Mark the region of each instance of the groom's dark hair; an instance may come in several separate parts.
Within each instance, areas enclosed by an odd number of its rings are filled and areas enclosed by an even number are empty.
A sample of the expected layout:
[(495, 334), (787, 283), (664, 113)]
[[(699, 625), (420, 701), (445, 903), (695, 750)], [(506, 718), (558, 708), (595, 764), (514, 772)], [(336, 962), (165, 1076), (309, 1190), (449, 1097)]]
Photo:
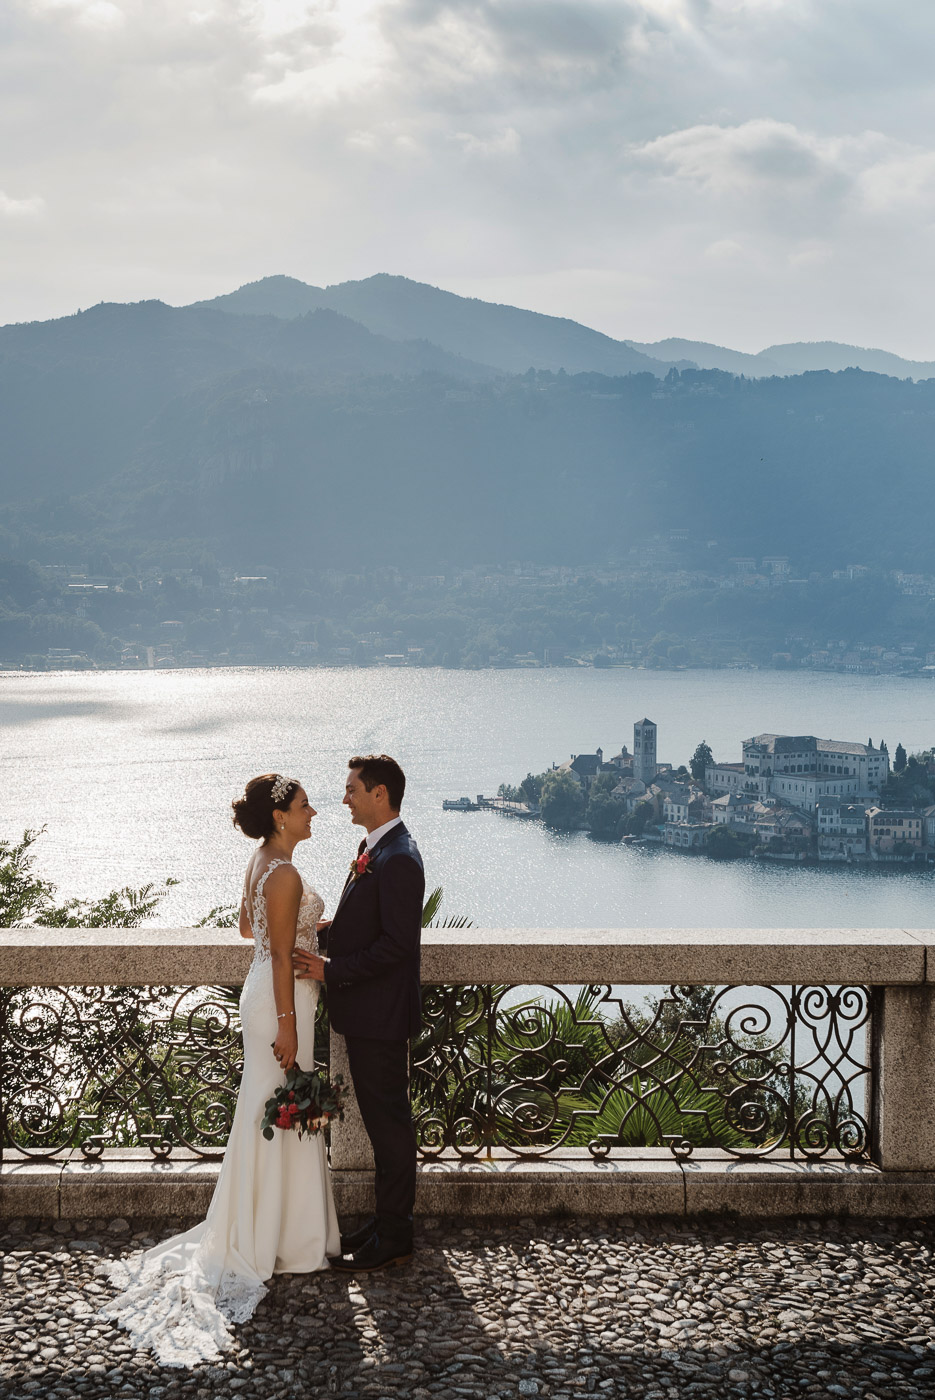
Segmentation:
[(352, 757), (348, 763), (349, 769), (358, 771), (361, 781), (368, 792), (378, 785), (385, 785), (390, 805), (394, 811), (398, 811), (401, 806), (405, 790), (406, 778), (400, 766), (392, 757), (385, 754)]

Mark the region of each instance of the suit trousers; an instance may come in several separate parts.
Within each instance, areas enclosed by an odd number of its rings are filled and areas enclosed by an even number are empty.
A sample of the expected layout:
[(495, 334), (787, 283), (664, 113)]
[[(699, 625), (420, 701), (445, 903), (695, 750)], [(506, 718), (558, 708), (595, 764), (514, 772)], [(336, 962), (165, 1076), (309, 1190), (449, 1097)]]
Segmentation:
[(379, 1228), (387, 1238), (411, 1245), (416, 1182), (416, 1140), (409, 1095), (409, 1045), (407, 1041), (373, 1039), (346, 1036), (348, 1063), (361, 1116), (374, 1152), (376, 1212)]

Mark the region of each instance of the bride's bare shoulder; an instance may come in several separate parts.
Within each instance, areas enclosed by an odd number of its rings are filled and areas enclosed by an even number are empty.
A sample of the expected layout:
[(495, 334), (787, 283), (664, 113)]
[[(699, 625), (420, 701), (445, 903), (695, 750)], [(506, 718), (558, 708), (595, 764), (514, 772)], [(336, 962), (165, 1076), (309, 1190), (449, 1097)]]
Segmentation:
[(264, 885), (264, 893), (286, 894), (296, 891), (301, 892), (303, 884), (300, 874), (295, 866), (287, 862), (281, 862), (277, 864), (270, 863)]

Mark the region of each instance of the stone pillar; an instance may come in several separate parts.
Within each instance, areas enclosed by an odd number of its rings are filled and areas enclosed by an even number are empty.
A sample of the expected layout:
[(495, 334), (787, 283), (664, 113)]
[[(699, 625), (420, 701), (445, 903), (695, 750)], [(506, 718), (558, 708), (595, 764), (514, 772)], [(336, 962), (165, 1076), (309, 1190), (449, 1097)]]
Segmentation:
[(344, 1037), (331, 1029), (330, 1036), (330, 1073), (332, 1078), (342, 1074), (348, 1092), (343, 1121), (334, 1122), (331, 1126), (331, 1164), (334, 1171), (353, 1171), (372, 1172), (374, 1167), (371, 1145), (363, 1124), (353, 1090)]
[(876, 1074), (872, 1115), (877, 1163), (886, 1171), (935, 1171), (935, 985), (912, 985), (881, 987), (873, 1022), (873, 1062)]

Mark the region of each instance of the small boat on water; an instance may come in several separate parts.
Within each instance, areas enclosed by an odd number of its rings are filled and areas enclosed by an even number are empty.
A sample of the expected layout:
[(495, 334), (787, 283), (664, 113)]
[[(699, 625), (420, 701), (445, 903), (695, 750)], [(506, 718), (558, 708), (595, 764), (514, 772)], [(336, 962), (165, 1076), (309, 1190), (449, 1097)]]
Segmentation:
[(442, 807), (444, 811), (476, 811), (480, 810), (480, 804), (472, 801), (469, 797), (461, 797), (457, 799), (447, 799), (443, 800)]

